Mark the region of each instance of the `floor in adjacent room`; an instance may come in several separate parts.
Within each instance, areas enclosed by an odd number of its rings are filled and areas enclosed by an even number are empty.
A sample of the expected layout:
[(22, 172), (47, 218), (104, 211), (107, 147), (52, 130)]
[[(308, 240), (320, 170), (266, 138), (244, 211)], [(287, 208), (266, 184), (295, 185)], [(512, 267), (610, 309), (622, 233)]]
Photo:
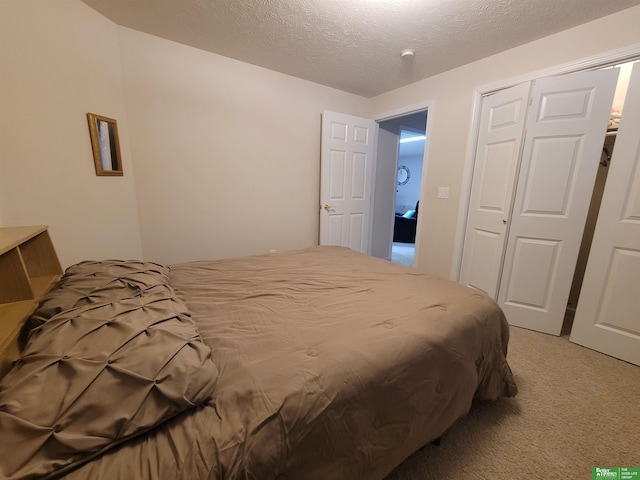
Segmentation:
[(407, 243), (393, 242), (392, 247), (391, 262), (398, 263), (412, 268), (414, 264), (415, 244), (411, 243)]

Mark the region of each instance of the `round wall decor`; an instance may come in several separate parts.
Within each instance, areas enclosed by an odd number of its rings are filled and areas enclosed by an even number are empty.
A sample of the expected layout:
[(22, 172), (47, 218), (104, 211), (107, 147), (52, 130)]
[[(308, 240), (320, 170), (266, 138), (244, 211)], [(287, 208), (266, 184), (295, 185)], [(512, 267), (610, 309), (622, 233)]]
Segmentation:
[(398, 167), (397, 176), (397, 184), (400, 185), (404, 185), (409, 181), (410, 177), (410, 172), (407, 166), (400, 166)]

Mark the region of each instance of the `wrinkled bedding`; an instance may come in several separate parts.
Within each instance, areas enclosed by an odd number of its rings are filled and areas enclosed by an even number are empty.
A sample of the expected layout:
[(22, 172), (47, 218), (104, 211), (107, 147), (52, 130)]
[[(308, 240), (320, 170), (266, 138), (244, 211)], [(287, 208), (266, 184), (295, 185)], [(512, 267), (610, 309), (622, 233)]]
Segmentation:
[(115, 447), (65, 475), (70, 479), (238, 479), (381, 479), (415, 450), (442, 435), (457, 419), (468, 412), (473, 400), (491, 400), (516, 394), (517, 388), (506, 360), (509, 331), (503, 313), (491, 299), (477, 291), (340, 247), (314, 247), (302, 250), (224, 260), (195, 262), (172, 266), (168, 275), (171, 288), (183, 299), (217, 370), (217, 383), (208, 400)]
[(211, 351), (203, 342), (184, 302), (179, 299), (168, 284), (167, 269), (158, 265), (135, 261), (82, 262), (69, 268), (53, 290), (44, 298), (27, 324), (30, 328), (27, 345), (13, 367), (0, 382), (0, 479), (46, 478), (69, 470), (195, 406), (209, 400), (215, 388), (217, 370), (211, 359)]

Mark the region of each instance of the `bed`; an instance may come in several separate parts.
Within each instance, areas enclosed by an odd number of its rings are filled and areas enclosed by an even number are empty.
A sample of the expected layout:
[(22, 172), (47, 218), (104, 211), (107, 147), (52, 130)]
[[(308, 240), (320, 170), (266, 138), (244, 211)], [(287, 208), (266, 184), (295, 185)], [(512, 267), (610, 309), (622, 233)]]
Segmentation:
[(143, 261), (86, 261), (68, 268), (60, 280), (44, 295), (22, 329), (29, 338), (18, 360), (0, 382), (0, 478), (139, 479), (381, 479), (421, 446), (440, 438), (455, 421), (468, 412), (474, 400), (492, 400), (518, 392), (506, 359), (509, 330), (502, 311), (491, 299), (477, 291), (341, 247), (323, 246), (279, 253), (165, 266)]

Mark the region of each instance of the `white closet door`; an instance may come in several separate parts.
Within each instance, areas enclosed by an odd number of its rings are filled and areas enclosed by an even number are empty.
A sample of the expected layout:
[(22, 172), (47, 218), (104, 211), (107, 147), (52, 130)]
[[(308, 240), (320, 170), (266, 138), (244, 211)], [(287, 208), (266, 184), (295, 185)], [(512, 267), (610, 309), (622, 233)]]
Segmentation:
[(496, 300), (506, 237), (507, 221), (510, 215), (513, 193), (524, 133), (524, 125), (531, 82), (527, 82), (496, 93), (483, 99), (470, 198), (459, 283), (481, 290)]
[(511, 324), (555, 335), (560, 334), (603, 143), (618, 75), (618, 68), (540, 79), (535, 82), (527, 122), (527, 130), (507, 242), (507, 247), (499, 290), (498, 301)]
[(640, 366), (640, 65), (636, 64), (633, 69), (623, 110), (623, 114), (610, 165), (600, 210), (571, 333), (571, 341)]
[(373, 120), (324, 110), (322, 117), (321, 150), (321, 183), (320, 244), (345, 246), (368, 255), (369, 250), (371, 199), (373, 184), (373, 173), (377, 144), (377, 123)]

